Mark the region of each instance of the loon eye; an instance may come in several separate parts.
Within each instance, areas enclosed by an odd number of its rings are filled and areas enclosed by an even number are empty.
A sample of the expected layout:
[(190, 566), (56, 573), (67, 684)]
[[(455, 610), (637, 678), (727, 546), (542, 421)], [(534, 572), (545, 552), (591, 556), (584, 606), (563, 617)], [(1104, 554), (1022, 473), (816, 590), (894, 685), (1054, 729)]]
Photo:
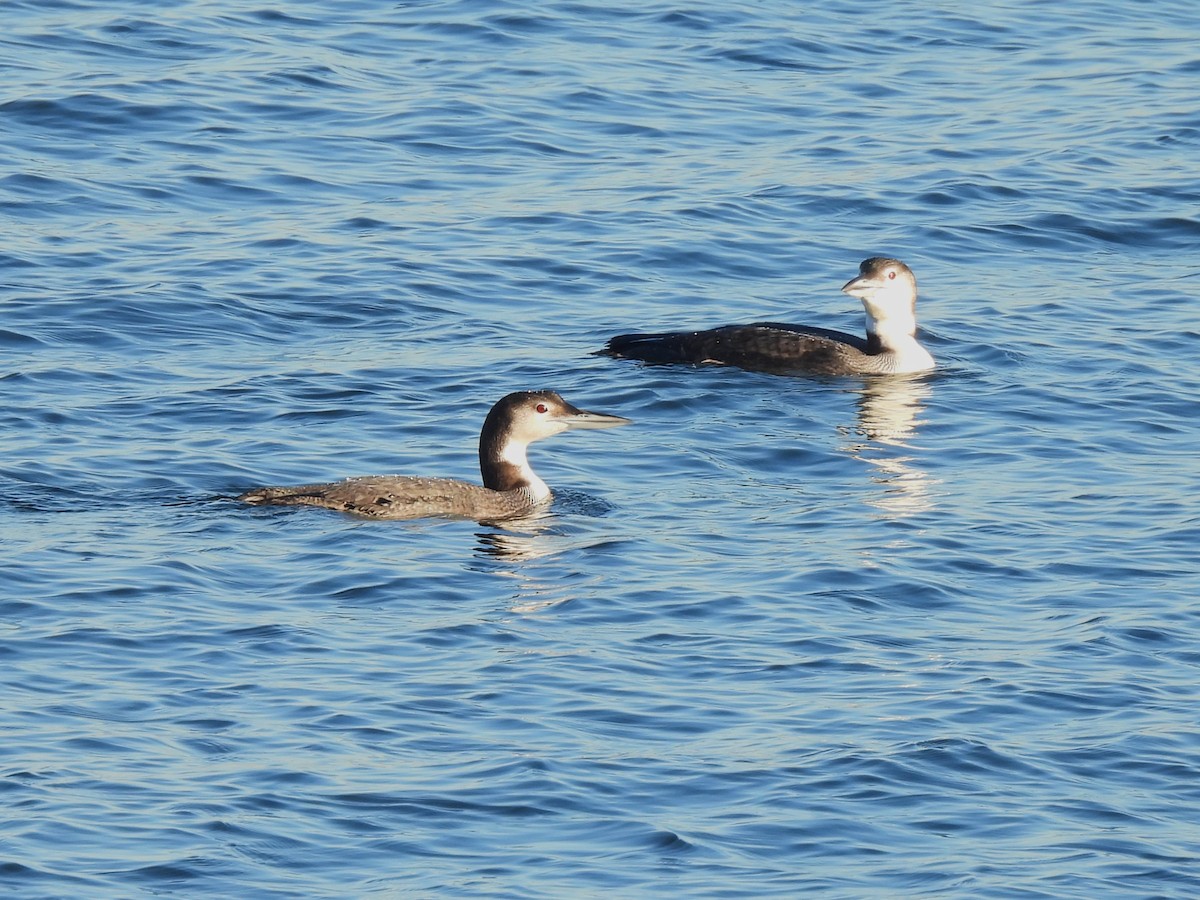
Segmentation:
[(536, 407), (536, 411), (540, 414), (544, 414), (548, 411), (548, 407), (543, 403), (539, 403)]
[(890, 281), (895, 278), (897, 274), (895, 270), (889, 270), (887, 276)]

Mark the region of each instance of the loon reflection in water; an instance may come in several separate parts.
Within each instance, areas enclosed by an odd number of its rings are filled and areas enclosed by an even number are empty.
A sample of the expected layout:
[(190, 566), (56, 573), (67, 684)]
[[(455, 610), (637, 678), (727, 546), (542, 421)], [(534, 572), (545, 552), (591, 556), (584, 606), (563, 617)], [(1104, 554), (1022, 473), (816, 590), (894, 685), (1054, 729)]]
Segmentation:
[(611, 338), (602, 354), (654, 363), (718, 364), (777, 374), (852, 375), (879, 374), (883, 375), (910, 374), (934, 368), (933, 356), (916, 340), (916, 279), (909, 267), (895, 258), (873, 257), (861, 262), (859, 275), (843, 285), (842, 291), (861, 300), (866, 312), (866, 338), (830, 329), (770, 322), (727, 326), (702, 331), (624, 334)]
[(323, 507), (378, 519), (409, 519), (435, 516), (472, 519), (484, 522), (514, 518), (529, 514), (552, 499), (550, 489), (529, 465), (526, 450), (530, 443), (572, 429), (600, 429), (630, 424), (630, 419), (577, 409), (552, 390), (510, 393), (495, 404), (486, 417), (480, 437), (479, 455), (483, 486), (445, 478), (406, 476), (364, 476), (337, 482), (253, 489), (242, 494), (236, 499), (253, 504), (302, 505)]

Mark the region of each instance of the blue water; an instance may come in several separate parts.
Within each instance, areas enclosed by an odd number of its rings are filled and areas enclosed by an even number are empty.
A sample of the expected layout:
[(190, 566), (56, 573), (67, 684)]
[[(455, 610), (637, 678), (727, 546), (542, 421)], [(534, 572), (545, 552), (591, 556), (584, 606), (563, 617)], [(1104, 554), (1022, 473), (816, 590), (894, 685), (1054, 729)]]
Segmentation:
[[(22, 0), (0, 3), (0, 429), (6, 447), (0, 467), (0, 883), (5, 897), (741, 897), (1193, 898), (1200, 895), (1200, 462), (1200, 254), (1200, 6), (1189, 2), (793, 4), (774, 0), (616, 6), (571, 2), (287, 3)], [(509, 390), (546, 387), (637, 424), (546, 441), (531, 456), (558, 496), (548, 517), (510, 529), (465, 522), (363, 522), (323, 510), (248, 508), (223, 498), (249, 487), (391, 471), (476, 478), (475, 441), (487, 407)], [(837, 289), (873, 254), (900, 256), (919, 276), (923, 338), (941, 364), (933, 376), (885, 381), (786, 378), (716, 368), (650, 367), (591, 355), (612, 333), (768, 319), (860, 330), (861, 308)]]

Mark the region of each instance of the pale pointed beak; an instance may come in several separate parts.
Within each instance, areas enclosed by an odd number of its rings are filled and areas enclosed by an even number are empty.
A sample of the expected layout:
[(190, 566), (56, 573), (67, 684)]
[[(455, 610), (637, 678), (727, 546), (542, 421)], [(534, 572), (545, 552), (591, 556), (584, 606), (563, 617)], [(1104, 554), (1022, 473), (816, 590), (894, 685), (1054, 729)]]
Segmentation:
[(841, 289), (842, 292), (854, 297), (862, 298), (863, 294), (877, 289), (882, 286), (880, 282), (867, 275), (859, 275), (847, 282)]
[(556, 418), (571, 430), (602, 429), (632, 424), (632, 420), (620, 416), (578, 409), (567, 403), (568, 409)]

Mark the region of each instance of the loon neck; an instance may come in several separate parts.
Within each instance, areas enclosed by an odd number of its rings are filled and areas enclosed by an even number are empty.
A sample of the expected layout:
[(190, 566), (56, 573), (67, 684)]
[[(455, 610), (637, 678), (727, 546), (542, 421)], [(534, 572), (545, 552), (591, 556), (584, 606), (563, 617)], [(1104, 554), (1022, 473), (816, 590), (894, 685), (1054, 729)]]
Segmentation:
[(892, 314), (886, 317), (875, 318), (868, 312), (866, 320), (868, 352), (875, 355), (889, 355), (894, 361), (889, 370), (897, 373), (914, 372), (932, 368), (935, 364), (931, 354), (917, 341), (915, 316), (908, 314)]
[(935, 367), (935, 363), (931, 354), (919, 343), (914, 334), (905, 332), (876, 332), (868, 330), (868, 352), (874, 359), (879, 360), (879, 371), (894, 374), (905, 374), (925, 371)]
[(549, 498), (551, 493), (545, 482), (533, 471), (528, 462), (525, 443), (512, 442), (502, 445), (489, 444), (485, 440), (480, 449), (480, 466), (484, 487), (500, 492), (523, 490), (536, 502)]
[(916, 327), (915, 315), (911, 313), (890, 313), (886, 315), (874, 315), (868, 309), (865, 324), (868, 342), (879, 345), (879, 352), (895, 351), (915, 341)]

